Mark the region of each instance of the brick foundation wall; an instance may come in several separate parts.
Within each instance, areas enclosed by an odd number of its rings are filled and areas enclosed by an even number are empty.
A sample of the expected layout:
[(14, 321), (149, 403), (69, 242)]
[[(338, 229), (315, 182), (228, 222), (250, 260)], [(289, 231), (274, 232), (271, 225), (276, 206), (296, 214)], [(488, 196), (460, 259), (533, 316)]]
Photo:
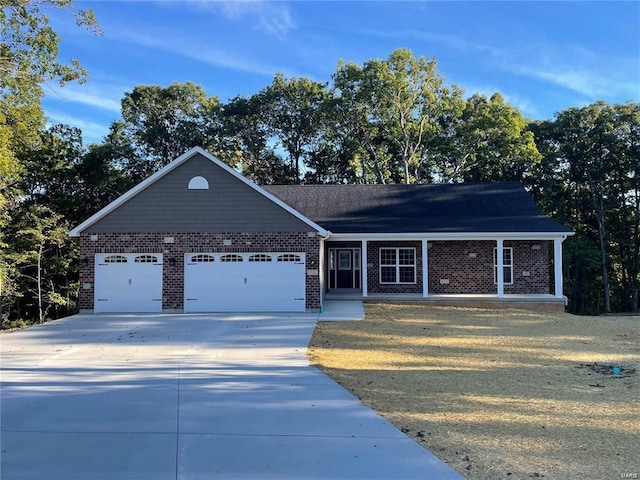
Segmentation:
[[(163, 310), (182, 310), (184, 301), (184, 253), (271, 252), (306, 252), (306, 270), (320, 270), (320, 240), (317, 236), (309, 237), (307, 232), (285, 232), (283, 233), (173, 233), (97, 234), (97, 241), (90, 241), (90, 234), (82, 234), (80, 240), (80, 283), (79, 308), (83, 310), (94, 310), (94, 257), (96, 253), (163, 253)], [(306, 309), (316, 309), (320, 307), (320, 288), (321, 276), (305, 274), (306, 284)], [(173, 237), (173, 243), (164, 243), (165, 237)], [(224, 246), (224, 240), (231, 240), (232, 245)]]

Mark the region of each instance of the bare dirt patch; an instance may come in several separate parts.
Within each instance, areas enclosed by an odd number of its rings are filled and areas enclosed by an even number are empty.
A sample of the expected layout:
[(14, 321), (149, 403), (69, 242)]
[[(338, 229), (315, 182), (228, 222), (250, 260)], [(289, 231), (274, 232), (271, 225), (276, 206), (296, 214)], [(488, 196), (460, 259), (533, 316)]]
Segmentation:
[(640, 477), (640, 396), (639, 385), (640, 355), (640, 316), (585, 317), (520, 310), (504, 310), (380, 304), (366, 306), (366, 319), (359, 322), (319, 323), (310, 344), (309, 357), (313, 363), (425, 447), (469, 479), (612, 479)]

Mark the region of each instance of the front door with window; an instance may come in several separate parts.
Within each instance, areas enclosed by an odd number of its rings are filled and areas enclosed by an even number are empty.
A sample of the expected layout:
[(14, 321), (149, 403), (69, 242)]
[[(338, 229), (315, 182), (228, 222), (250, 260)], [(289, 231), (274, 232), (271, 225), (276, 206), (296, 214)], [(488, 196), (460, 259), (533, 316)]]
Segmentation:
[(360, 288), (360, 279), (361, 271), (360, 260), (361, 250), (352, 248), (338, 249), (329, 249), (329, 288), (346, 289), (356, 289)]
[(353, 285), (353, 250), (349, 249), (347, 250), (337, 250), (337, 283), (336, 288), (354, 288)]

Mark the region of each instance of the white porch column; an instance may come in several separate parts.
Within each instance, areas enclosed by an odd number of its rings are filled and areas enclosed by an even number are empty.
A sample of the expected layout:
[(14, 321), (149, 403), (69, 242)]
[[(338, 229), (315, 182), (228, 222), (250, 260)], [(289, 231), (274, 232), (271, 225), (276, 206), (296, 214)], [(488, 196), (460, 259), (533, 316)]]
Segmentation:
[(500, 298), (504, 297), (504, 276), (503, 253), (503, 240), (498, 238), (497, 243), (497, 296)]
[(363, 239), (362, 243), (361, 260), (362, 284), (362, 296), (367, 298), (368, 294), (368, 260), (367, 245), (368, 241)]
[(562, 248), (562, 243), (563, 239), (554, 239), (554, 278), (555, 282), (554, 291), (555, 297), (559, 298), (563, 298), (563, 287)]
[(422, 269), (423, 291), (423, 297), (428, 297), (428, 242), (425, 238), (421, 240), (422, 254)]

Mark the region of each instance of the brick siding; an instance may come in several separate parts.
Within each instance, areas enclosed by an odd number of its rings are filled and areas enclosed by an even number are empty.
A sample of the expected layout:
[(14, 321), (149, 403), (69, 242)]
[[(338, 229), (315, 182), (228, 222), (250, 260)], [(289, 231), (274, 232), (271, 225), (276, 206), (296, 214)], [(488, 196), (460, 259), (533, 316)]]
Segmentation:
[[(422, 268), (421, 245), (421, 241), (370, 241), (367, 246), (367, 261), (368, 291), (371, 293), (422, 293)], [(380, 248), (415, 248), (416, 270), (416, 284), (380, 284)]]
[[(429, 280), (429, 293), (438, 294), (496, 294), (497, 286), (494, 282), (494, 266), (493, 251), (496, 246), (496, 241), (429, 241), (428, 254)], [(513, 285), (504, 285), (504, 294), (549, 294), (549, 272), (548, 241), (504, 241), (504, 247), (513, 247)], [(534, 249), (533, 245), (539, 245), (541, 249)], [(525, 276), (523, 272), (528, 272), (530, 276)], [(440, 282), (448, 279), (448, 284)]]
[[(493, 249), (497, 246), (495, 241), (428, 241), (428, 289), (430, 294), (497, 294), (497, 286), (494, 281)], [(368, 241), (367, 257), (368, 291), (372, 293), (423, 293), (421, 242), (419, 241)], [(549, 260), (549, 241), (504, 241), (504, 247), (513, 247), (513, 284), (504, 286), (504, 294), (546, 294), (550, 292)], [(416, 284), (379, 284), (380, 267), (380, 248), (416, 248)], [(361, 242), (325, 242), (325, 250), (332, 248), (362, 248)], [(447, 281), (449, 283), (441, 283), (441, 279)]]
[[(306, 256), (306, 269), (320, 269), (320, 240), (317, 236), (309, 237), (307, 232), (282, 232), (280, 233), (139, 233), (129, 234), (99, 233), (97, 241), (90, 241), (90, 234), (82, 234), (80, 240), (80, 285), (79, 306), (81, 310), (94, 310), (94, 259), (96, 253), (163, 253), (163, 310), (182, 310), (184, 301), (184, 253), (218, 253), (237, 252), (241, 253), (260, 252), (304, 252)], [(308, 275), (305, 271), (306, 291), (306, 308), (314, 310), (320, 308), (320, 275)], [(173, 243), (164, 243), (165, 237), (173, 237)], [(224, 240), (231, 240), (232, 245), (224, 246)]]

